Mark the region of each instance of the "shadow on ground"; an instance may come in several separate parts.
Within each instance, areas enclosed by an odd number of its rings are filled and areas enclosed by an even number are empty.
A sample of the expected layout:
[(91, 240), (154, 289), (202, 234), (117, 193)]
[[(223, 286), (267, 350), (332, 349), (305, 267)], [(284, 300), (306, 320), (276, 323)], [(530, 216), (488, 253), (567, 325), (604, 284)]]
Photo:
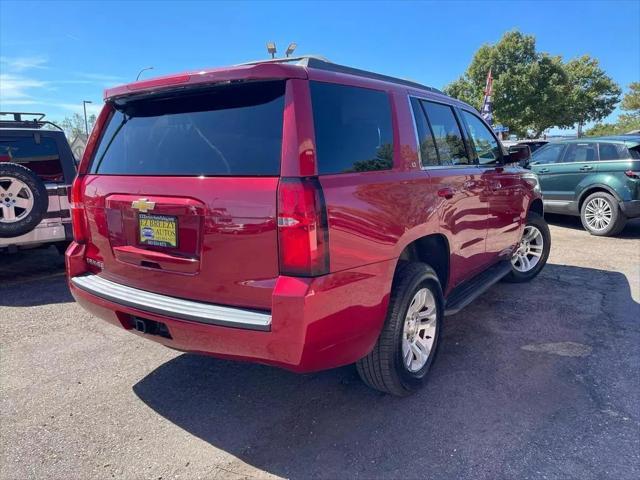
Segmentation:
[[(447, 318), (442, 345), (425, 389), (410, 398), (398, 399), (369, 390), (360, 382), (353, 366), (304, 376), (264, 366), (224, 361), (185, 353), (160, 366), (134, 386), (134, 393), (154, 411), (188, 432), (266, 472), (290, 478), (464, 478), (567, 478), (569, 466), (571, 478), (634, 478), (638, 472), (637, 456), (640, 388), (631, 374), (640, 362), (639, 305), (633, 301), (626, 277), (620, 273), (551, 264), (529, 285), (499, 284), (460, 314)], [(565, 355), (546, 346), (564, 342), (578, 346)]]
[(7, 283), (64, 272), (64, 256), (60, 254), (54, 247), (25, 250), (21, 250), (15, 253), (0, 252), (0, 283)]
[(0, 253), (0, 306), (17, 307), (29, 307), (50, 304), (65, 303), (74, 301), (67, 286), (64, 275), (64, 257), (58, 253), (54, 247), (43, 249), (25, 250), (14, 253)]
[[(590, 235), (583, 227), (579, 217), (575, 216), (552, 214), (545, 214), (545, 219), (549, 224), (561, 227), (564, 227), (583, 231), (586, 235)], [(626, 238), (631, 239), (640, 238), (640, 218), (628, 220), (628, 221), (624, 229), (616, 238)]]

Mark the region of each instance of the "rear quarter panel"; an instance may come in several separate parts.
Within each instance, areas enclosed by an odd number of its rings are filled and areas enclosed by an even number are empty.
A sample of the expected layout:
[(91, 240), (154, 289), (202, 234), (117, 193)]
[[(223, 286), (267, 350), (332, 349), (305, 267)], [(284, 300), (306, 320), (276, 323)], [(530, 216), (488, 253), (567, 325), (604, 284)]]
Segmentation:
[(598, 168), (597, 173), (584, 178), (580, 183), (576, 191), (576, 200), (580, 201), (588, 194), (589, 190), (595, 187), (603, 188), (608, 190), (620, 201), (627, 201), (640, 199), (640, 182), (633, 180), (626, 176), (624, 172), (629, 170), (636, 171), (640, 171), (640, 160), (622, 160), (618, 161), (604, 161), (598, 162)]

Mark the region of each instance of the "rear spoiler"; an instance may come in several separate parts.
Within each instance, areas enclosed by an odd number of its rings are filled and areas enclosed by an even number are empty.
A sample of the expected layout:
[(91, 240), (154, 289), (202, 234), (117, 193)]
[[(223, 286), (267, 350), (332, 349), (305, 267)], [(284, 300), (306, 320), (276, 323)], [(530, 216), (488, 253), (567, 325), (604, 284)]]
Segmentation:
[(296, 65), (268, 63), (241, 65), (166, 76), (131, 83), (104, 90), (104, 101), (110, 101), (120, 97), (141, 94), (151, 94), (168, 90), (182, 89), (209, 84), (215, 84), (245, 81), (268, 80), (273, 80), (291, 78), (304, 79), (308, 78), (305, 67)]

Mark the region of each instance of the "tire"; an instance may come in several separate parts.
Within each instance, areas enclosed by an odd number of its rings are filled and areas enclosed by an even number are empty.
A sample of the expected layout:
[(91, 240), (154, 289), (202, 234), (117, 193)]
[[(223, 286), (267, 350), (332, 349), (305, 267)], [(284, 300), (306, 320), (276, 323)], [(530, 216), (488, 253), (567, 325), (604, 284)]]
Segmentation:
[(520, 244), (513, 254), (511, 262), (511, 272), (504, 277), (504, 281), (512, 283), (517, 283), (528, 282), (538, 275), (547, 262), (551, 246), (551, 238), (549, 229), (547, 224), (543, 217), (534, 212), (530, 212), (527, 219)]
[(48, 194), (43, 182), (34, 172), (23, 166), (15, 163), (0, 162), (0, 238), (10, 238), (19, 236), (30, 232), (40, 223), (48, 209)]
[[(388, 311), (386, 320), (376, 344), (369, 354), (357, 362), (357, 370), (363, 382), (372, 388), (396, 396), (407, 396), (423, 386), (428, 372), (435, 358), (441, 334), (443, 317), (443, 298), (440, 283), (434, 270), (426, 264), (418, 263), (407, 263), (399, 266), (393, 283)], [(429, 304), (431, 308), (416, 309), (415, 313), (427, 315), (423, 323), (407, 321), (410, 306), (418, 294), (425, 290), (425, 305)], [(423, 354), (419, 359), (412, 349), (404, 350), (409, 343), (404, 344), (405, 336), (415, 338), (416, 334), (420, 339), (420, 345), (432, 344), (425, 355), (426, 347), (422, 349), (416, 347)], [(403, 351), (408, 351), (409, 355), (404, 358)], [(404, 362), (408, 357), (410, 365)]]
[(619, 203), (611, 194), (600, 191), (592, 194), (587, 197), (582, 204), (580, 214), (583, 227), (591, 234), (595, 236), (613, 236), (618, 234), (624, 229), (627, 219), (619, 208)]

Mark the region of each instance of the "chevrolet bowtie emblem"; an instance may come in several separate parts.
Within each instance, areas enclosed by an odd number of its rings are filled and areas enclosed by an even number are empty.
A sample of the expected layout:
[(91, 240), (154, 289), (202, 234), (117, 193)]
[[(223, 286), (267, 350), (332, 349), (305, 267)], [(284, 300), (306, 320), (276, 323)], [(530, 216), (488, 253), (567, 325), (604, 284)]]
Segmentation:
[(149, 211), (154, 209), (155, 205), (155, 202), (149, 201), (145, 198), (142, 198), (132, 202), (131, 207), (138, 210), (143, 213), (145, 213)]

